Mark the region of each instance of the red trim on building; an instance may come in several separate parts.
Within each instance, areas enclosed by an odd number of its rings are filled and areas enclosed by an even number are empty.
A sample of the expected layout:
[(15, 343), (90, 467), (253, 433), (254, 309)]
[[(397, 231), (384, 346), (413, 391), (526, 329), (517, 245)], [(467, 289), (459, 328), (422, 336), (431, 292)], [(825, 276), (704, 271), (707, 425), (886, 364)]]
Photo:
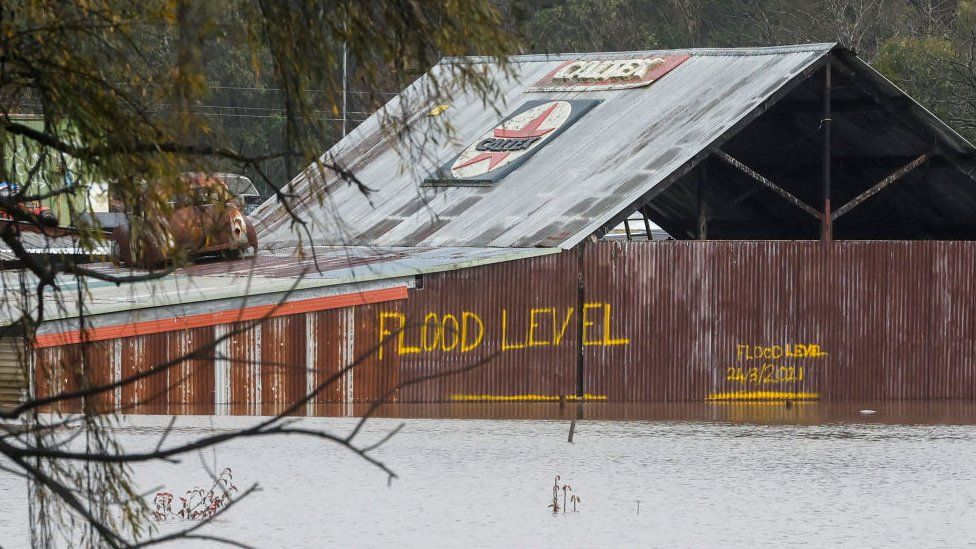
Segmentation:
[[(397, 286), (391, 288), (328, 296), (276, 304), (263, 305), (223, 311), (116, 325), (86, 328), (84, 341), (96, 341), (137, 336), (239, 322), (257, 320), (266, 317), (275, 317), (382, 302), (406, 299), (408, 295), (406, 286)], [(74, 344), (83, 342), (81, 330), (71, 330), (63, 332), (43, 334), (36, 337), (34, 348), (42, 348)]]

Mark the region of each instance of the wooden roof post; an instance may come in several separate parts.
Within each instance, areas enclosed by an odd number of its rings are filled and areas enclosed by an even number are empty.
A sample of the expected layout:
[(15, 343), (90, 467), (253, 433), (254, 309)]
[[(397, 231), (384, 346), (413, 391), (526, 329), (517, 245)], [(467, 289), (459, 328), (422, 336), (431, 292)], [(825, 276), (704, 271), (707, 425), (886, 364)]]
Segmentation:
[(823, 189), (823, 214), (821, 220), (821, 237), (823, 241), (828, 242), (833, 240), (831, 212), (831, 59), (829, 56), (824, 68), (825, 74), (825, 83), (823, 97), (823, 117), (821, 122), (823, 133), (823, 165), (822, 169)]

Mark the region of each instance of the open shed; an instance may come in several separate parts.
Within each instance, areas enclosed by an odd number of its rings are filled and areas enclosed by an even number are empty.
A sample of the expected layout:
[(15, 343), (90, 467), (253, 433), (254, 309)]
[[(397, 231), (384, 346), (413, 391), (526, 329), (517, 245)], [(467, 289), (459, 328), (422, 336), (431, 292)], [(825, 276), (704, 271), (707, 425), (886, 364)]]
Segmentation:
[[(35, 349), (34, 389), (40, 395), (82, 385), (84, 376), (103, 381), (141, 375), (138, 384), (97, 405), (178, 413), (270, 413), (295, 402), (322, 380), (336, 375), (337, 383), (306, 402), (306, 413), (327, 413), (329, 403), (346, 405), (386, 398), (399, 402), (596, 400), (612, 402), (843, 399), (976, 398), (976, 188), (973, 146), (846, 49), (833, 43), (783, 47), (517, 56), (506, 71), (491, 59), (472, 59), (498, 78), (500, 102), (487, 106), (472, 92), (431, 93), (429, 75), (422, 77), (322, 156), (352, 174), (370, 194), (340, 177), (309, 169), (290, 183), (291, 209), (309, 223), (297, 233), (284, 206), (270, 199), (252, 214), (264, 249), (252, 260), (189, 267), (127, 299), (101, 288), (84, 327), (73, 314), (62, 314), (42, 326)], [(602, 239), (618, 223), (637, 214), (650, 236), (653, 222), (674, 240), (624, 243)], [(446, 60), (430, 70), (449, 86), (458, 60)], [(202, 347), (176, 368), (154, 369)], [(389, 120), (401, 120), (397, 141), (385, 128)], [(432, 382), (400, 385), (436, 374), (451, 374)]]

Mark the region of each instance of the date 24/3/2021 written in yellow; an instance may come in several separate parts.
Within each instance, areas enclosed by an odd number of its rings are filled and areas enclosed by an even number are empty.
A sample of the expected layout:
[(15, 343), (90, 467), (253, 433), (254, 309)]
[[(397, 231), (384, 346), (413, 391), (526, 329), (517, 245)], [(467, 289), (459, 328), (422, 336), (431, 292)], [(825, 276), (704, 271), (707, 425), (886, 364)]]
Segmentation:
[(777, 366), (773, 364), (765, 364), (761, 366), (747, 367), (728, 367), (726, 370), (726, 381), (742, 383), (765, 384), (778, 384), (800, 382), (804, 380), (804, 366)]

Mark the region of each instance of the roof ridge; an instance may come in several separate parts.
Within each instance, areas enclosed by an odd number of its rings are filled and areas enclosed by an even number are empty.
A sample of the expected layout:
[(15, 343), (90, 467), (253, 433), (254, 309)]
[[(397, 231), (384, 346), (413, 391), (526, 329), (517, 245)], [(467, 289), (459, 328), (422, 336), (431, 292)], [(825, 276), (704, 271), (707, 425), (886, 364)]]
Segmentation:
[[(614, 57), (656, 54), (666, 55), (683, 54), (690, 54), (698, 56), (738, 56), (779, 55), (820, 51), (825, 53), (837, 48), (846, 48), (838, 42), (826, 42), (788, 45), (722, 48), (688, 48), (620, 51), (594, 52), (531, 53), (509, 56), (508, 61), (513, 62), (546, 62), (605, 57)], [(469, 63), (495, 63), (498, 58), (487, 56), (464, 56), (462, 57), (446, 57), (441, 59), (439, 64), (455, 64), (463, 61)]]

